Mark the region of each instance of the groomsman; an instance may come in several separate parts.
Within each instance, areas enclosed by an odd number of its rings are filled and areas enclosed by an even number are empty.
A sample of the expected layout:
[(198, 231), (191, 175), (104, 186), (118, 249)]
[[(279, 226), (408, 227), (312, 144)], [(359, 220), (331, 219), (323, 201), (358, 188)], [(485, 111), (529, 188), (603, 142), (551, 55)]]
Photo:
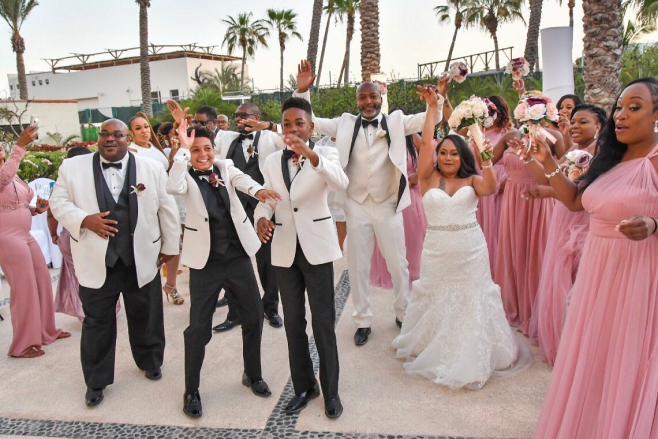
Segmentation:
[[(339, 194), (345, 197), (344, 206), (347, 223), (348, 266), (350, 277), (351, 294), (355, 308), (352, 316), (357, 328), (354, 338), (355, 345), (366, 345), (371, 329), (372, 315), (369, 296), (369, 276), (375, 236), (392, 278), (395, 296), (394, 305), (397, 326), (401, 327), (408, 300), (409, 278), (405, 244), (402, 211), (411, 204), (407, 176), (406, 143), (405, 136), (422, 131), (426, 113), (406, 115), (396, 112), (386, 116), (381, 113), (382, 99), (380, 86), (366, 81), (357, 88), (356, 99), (359, 116), (346, 113), (336, 119), (313, 118), (316, 132), (323, 135), (335, 137), (341, 165), (345, 170), (350, 181), (346, 191)], [(302, 97), (310, 102), (309, 90), (315, 79), (309, 61), (302, 61), (298, 70), (298, 89), (292, 96)], [(440, 111), (436, 123), (442, 119)]]
[[(269, 201), (258, 205), (254, 214), (261, 242), (272, 242), (272, 259), (281, 293), (291, 372), (295, 395), (284, 408), (287, 414), (299, 413), (306, 407), (308, 402), (321, 394), (314, 374), (306, 330), (305, 297), (306, 290), (311, 310), (313, 332), (320, 360), (320, 382), (325, 401), (325, 414), (330, 418), (339, 418), (343, 409), (338, 393), (339, 364), (334, 327), (335, 319), (333, 262), (342, 257), (337, 235), (327, 201), (329, 189), (344, 191), (348, 184), (348, 179), (341, 167), (337, 150), (332, 147), (315, 146), (309, 138), (313, 132), (311, 105), (304, 99), (292, 98), (285, 101), (282, 106), (283, 130), (289, 149), (270, 154), (264, 166), (265, 187), (283, 195), (281, 201)], [(273, 215), (277, 216), (275, 222), (270, 221)]]
[(201, 399), (199, 393), (200, 373), (205, 354), (205, 347), (211, 338), (212, 317), (220, 290), (224, 287), (240, 314), (242, 321), (244, 371), (241, 382), (259, 396), (269, 396), (271, 392), (262, 377), (260, 351), (263, 316), (263, 309), (258, 287), (250, 257), (256, 253), (261, 244), (248, 219), (237, 194), (236, 189), (264, 201), (276, 193), (267, 190), (237, 169), (230, 160), (215, 160), (212, 132), (204, 128), (187, 131), (187, 122), (183, 120), (179, 128), (180, 149), (174, 158), (167, 185), (167, 191), (171, 194), (184, 196), (187, 209), (187, 216), (181, 261), (190, 268), (190, 324), (184, 332), (185, 348), (185, 377), (184, 412), (195, 419), (202, 415)]
[(123, 294), (132, 353), (136, 364), (151, 381), (160, 379), (165, 344), (161, 284), (158, 268), (179, 252), (180, 229), (177, 208), (173, 197), (166, 193), (167, 176), (163, 167), (154, 161), (141, 158), (128, 152), (126, 125), (122, 121), (111, 119), (103, 123), (98, 138), (98, 153), (76, 157), (65, 161), (59, 169), (59, 176), (52, 193), (49, 205), (54, 216), (71, 234), (71, 250), (80, 286), (79, 293), (85, 315), (81, 338), (81, 362), (87, 389), (85, 400), (88, 407), (102, 403), (104, 387), (113, 383), (116, 342), (116, 306), (120, 294)]
[(227, 131), (229, 127), (229, 120), (227, 116), (223, 114), (219, 114), (217, 117), (218, 130)]

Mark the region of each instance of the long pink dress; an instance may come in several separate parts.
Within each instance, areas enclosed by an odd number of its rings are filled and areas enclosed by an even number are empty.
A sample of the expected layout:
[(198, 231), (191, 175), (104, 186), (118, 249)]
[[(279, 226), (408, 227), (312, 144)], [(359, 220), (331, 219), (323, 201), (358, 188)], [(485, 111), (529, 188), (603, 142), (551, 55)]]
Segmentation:
[(658, 156), (657, 146), (648, 157), (623, 162), (594, 181), (585, 191), (582, 198), (583, 206), (590, 215), (590, 231), (586, 241), (549, 388), (534, 436), (539, 439), (658, 439), (658, 239), (655, 235), (640, 241), (632, 241), (614, 229), (621, 220), (634, 215), (658, 216), (658, 173), (649, 158)]
[[(427, 225), (427, 221), (423, 206), (420, 185), (410, 187), (411, 205), (402, 211), (405, 236), (405, 241), (409, 272), (410, 283), (420, 278), (420, 261)], [(393, 288), (391, 277), (387, 269), (385, 259), (383, 258), (376, 242), (371, 262), (370, 281), (373, 286), (389, 289)], [(409, 153), (407, 153), (407, 171), (409, 175), (417, 172), (417, 167), (414, 167)]]
[(32, 216), (29, 204), (33, 196), (33, 191), (15, 175), (25, 151), (22, 147), (15, 146), (10, 156), (0, 171), (0, 264), (10, 286), (10, 309), (13, 332), (13, 337), (8, 354), (12, 356), (21, 356), (34, 346), (38, 348), (54, 341), (62, 331), (56, 328), (51, 279), (44, 257), (38, 244), (30, 234)]
[[(500, 189), (507, 179), (507, 174), (504, 164), (504, 160), (500, 160), (494, 165), (493, 170), (495, 171), (498, 183), (495, 194), (487, 196), (479, 197), (479, 206), (477, 212), (477, 219), (485, 236), (489, 253), (490, 266), (492, 273), (495, 271), (495, 266), (498, 244), (498, 238), (503, 195), (500, 191)], [(496, 145), (498, 142), (507, 131), (507, 129), (487, 129), (484, 134), (486, 139), (490, 141), (491, 145)], [(473, 141), (468, 143), (474, 154), (479, 154)], [(481, 174), (481, 170), (477, 167), (478, 174)]]
[(550, 217), (553, 204), (553, 199), (524, 199), (520, 196), (529, 188), (536, 186), (536, 182), (522, 161), (509, 149), (503, 154), (504, 165), (508, 176), (502, 204), (497, 255), (494, 274), (495, 283), (501, 287), (501, 294), (505, 311), (510, 325), (516, 328), (525, 335), (529, 335), (529, 326), (537, 291), (548, 234)]
[(75, 272), (71, 250), (70, 239), (70, 233), (65, 229), (63, 229), (57, 242), (63, 257), (59, 280), (55, 300), (55, 311), (61, 313), (76, 317), (82, 322), (84, 319), (84, 313), (79, 296), (79, 284)]

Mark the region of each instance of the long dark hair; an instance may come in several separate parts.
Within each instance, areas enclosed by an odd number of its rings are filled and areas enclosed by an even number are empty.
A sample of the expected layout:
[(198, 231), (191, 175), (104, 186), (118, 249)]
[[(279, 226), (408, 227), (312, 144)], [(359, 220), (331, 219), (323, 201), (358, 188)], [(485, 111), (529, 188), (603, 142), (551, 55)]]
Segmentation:
[[(467, 178), (473, 175), (477, 175), (475, 164), (475, 159), (471, 151), (466, 142), (460, 135), (450, 134), (443, 138), (436, 148), (436, 153), (438, 154), (442, 145), (444, 144), (446, 140), (451, 140), (455, 146), (460, 157), (461, 164), (456, 177), (463, 178)], [(437, 159), (436, 169), (440, 172), (438, 157)]]
[[(565, 100), (570, 99), (574, 101), (574, 105), (576, 106), (583, 105), (584, 103), (582, 99), (578, 96), (573, 94), (566, 94), (561, 97), (558, 101), (556, 105), (557, 109), (559, 110), (561, 105)], [(573, 111), (572, 109), (572, 113), (573, 115)]]
[(496, 119), (493, 124), (494, 127), (504, 129), (508, 129), (512, 126), (512, 122), (510, 116), (510, 112), (509, 107), (506, 102), (501, 96), (496, 95), (492, 95), (487, 97), (496, 107), (497, 113)]
[[(415, 145), (413, 141), (413, 136), (409, 134), (406, 138), (406, 146), (408, 154), (410, 155), (412, 160), (412, 164), (414, 168), (416, 167), (418, 155)], [(401, 107), (397, 106), (389, 111), (389, 115), (390, 114), (396, 111), (401, 111), (403, 115), (407, 113)]]
[[(606, 122), (601, 131), (597, 144), (597, 153), (592, 161), (588, 172), (577, 181), (585, 183), (580, 185), (581, 192), (586, 188), (600, 176), (620, 163), (628, 148), (626, 144), (620, 142), (617, 138), (615, 130), (616, 125), (614, 117), (615, 111), (613, 110), (608, 117)], [(627, 84), (624, 90), (630, 86), (638, 83), (642, 83), (646, 85), (650, 91), (652, 97), (653, 111), (658, 111), (658, 80), (652, 77), (645, 77), (633, 81)], [(616, 106), (621, 93), (616, 97), (614, 105)]]

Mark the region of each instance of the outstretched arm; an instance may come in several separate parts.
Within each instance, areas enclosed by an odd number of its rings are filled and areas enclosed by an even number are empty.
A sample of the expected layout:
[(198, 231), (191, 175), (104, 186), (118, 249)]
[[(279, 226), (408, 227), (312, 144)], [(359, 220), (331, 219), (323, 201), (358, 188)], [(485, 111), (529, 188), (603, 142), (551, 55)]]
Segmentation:
[(422, 142), (418, 162), (418, 179), (421, 185), (422, 194), (427, 191), (429, 183), (434, 171), (434, 145), (433, 138), (434, 134), (436, 117), (439, 111), (439, 102), (435, 92), (430, 87), (424, 87), (418, 92), (422, 100), (426, 101), (428, 105), (427, 114), (422, 131)]
[[(310, 62), (306, 60), (302, 60), (298, 66), (298, 70), (297, 79), (298, 89), (293, 93), (293, 97), (299, 97), (311, 102), (310, 97), (310, 89), (315, 81), (316, 75), (313, 75)], [(332, 137), (337, 137), (338, 122), (340, 120), (337, 118), (332, 119), (322, 118), (313, 115), (314, 131), (320, 134)]]
[(20, 135), (12, 152), (8, 159), (0, 169), (0, 190), (2, 189), (13, 180), (17, 172), (22, 159), (26, 152), (25, 148), (33, 141), (36, 139), (38, 127), (34, 126), (29, 126)]

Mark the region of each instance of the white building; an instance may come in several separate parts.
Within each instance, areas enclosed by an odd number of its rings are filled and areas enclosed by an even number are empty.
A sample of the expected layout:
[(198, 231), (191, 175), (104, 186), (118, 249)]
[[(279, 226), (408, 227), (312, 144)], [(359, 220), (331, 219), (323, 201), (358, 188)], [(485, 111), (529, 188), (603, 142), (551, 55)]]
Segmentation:
[[(77, 100), (79, 110), (98, 110), (106, 117), (114, 117), (113, 108), (138, 106), (142, 104), (140, 80), (139, 47), (122, 50), (109, 50), (99, 53), (86, 55), (80, 54), (65, 58), (45, 60), (51, 67), (51, 71), (27, 74), (29, 100)], [(201, 47), (193, 44), (182, 46), (150, 46), (149, 52), (152, 98), (154, 102), (165, 102), (168, 98), (185, 99), (198, 84), (193, 80), (198, 67), (200, 71), (221, 71), (224, 66), (231, 65), (235, 67), (236, 74), (240, 75), (241, 59), (236, 57), (214, 54), (211, 47)], [(18, 99), (19, 95), (17, 74), (8, 74), (11, 98)], [(77, 59), (77, 64), (59, 66), (63, 62), (70, 62)]]

